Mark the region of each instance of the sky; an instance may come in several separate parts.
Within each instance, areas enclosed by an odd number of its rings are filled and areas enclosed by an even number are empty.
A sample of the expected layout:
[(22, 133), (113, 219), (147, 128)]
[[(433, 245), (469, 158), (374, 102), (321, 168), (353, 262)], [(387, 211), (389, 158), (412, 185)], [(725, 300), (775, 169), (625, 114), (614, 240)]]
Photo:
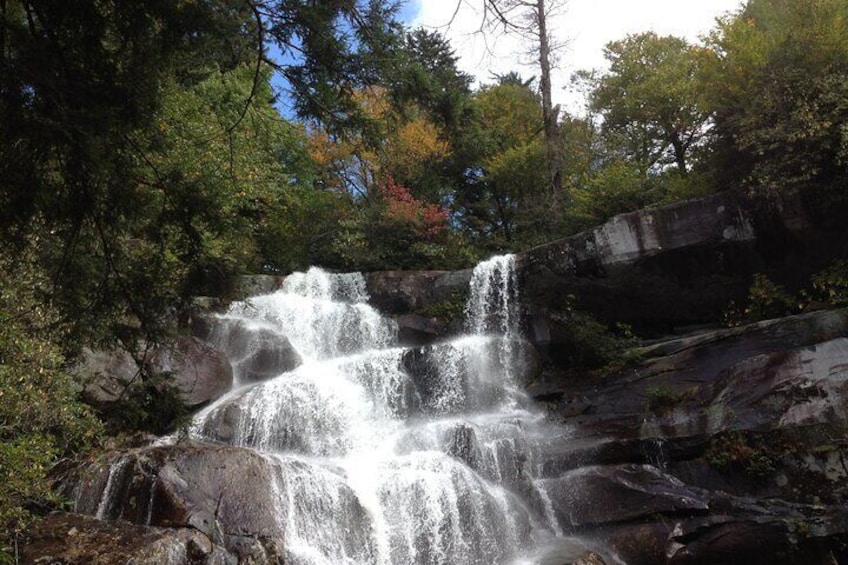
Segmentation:
[[(582, 97), (566, 88), (574, 70), (604, 68), (603, 48), (606, 43), (622, 38), (628, 34), (652, 30), (660, 35), (676, 35), (694, 42), (713, 27), (717, 17), (740, 8), (743, 0), (567, 0), (561, 13), (549, 26), (557, 40), (568, 42), (559, 57), (559, 64), (552, 74), (552, 82), (554, 103), (573, 113), (579, 113), (583, 104)], [(480, 28), (482, 0), (410, 0), (401, 13), (412, 28), (422, 26), (440, 31), (449, 39), (459, 58), (460, 69), (476, 77), (479, 82), (492, 82), (491, 73), (502, 74), (515, 70), (525, 78), (538, 75), (537, 67), (527, 62), (526, 48), (518, 38), (510, 37), (485, 38), (474, 31)], [(459, 2), (459, 10), (451, 22)]]

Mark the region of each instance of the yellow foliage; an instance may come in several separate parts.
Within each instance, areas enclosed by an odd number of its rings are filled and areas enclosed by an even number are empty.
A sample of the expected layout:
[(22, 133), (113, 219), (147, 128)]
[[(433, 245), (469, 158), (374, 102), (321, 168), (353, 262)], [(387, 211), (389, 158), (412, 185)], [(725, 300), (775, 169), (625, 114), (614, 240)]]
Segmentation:
[(427, 167), (434, 162), (445, 158), (451, 149), (447, 141), (443, 139), (439, 130), (433, 123), (420, 117), (402, 125), (387, 142), (387, 148), (384, 158), (384, 167), (399, 176), (402, 171), (404, 177), (413, 178), (424, 173)]
[(384, 131), (382, 143), (376, 145), (361, 137), (334, 138), (318, 127), (308, 133), (307, 148), (310, 156), (317, 165), (325, 187), (355, 193), (366, 194), (390, 177), (401, 179), (414, 179), (426, 173), (428, 168), (449, 154), (450, 146), (442, 132), (415, 107), (406, 108), (403, 112), (396, 111), (392, 106), (384, 90), (378, 86), (358, 91), (355, 98), (369, 117), (379, 122)]

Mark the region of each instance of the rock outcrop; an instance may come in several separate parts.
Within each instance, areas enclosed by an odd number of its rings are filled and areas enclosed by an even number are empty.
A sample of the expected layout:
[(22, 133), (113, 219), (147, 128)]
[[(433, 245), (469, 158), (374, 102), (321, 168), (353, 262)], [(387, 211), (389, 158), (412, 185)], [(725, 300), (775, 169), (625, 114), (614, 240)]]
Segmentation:
[(643, 360), (637, 366), (606, 377), (555, 378), (527, 389), (547, 403), (556, 419), (572, 431), (548, 449), (541, 467), (549, 497), (562, 528), (602, 540), (628, 563), (760, 563), (841, 562), (848, 547), (848, 472), (845, 433), (848, 428), (848, 337), (848, 309), (812, 313), (663, 341), (642, 349)]
[(39, 523), (31, 533), (22, 553), (22, 564), (27, 565), (51, 564), (74, 565), (124, 565), (131, 563), (138, 565), (238, 565), (237, 557), (214, 543), (204, 534), (191, 528), (162, 528), (141, 526), (121, 521), (106, 522), (89, 516), (67, 513), (54, 513)]
[(110, 350), (85, 350), (75, 372), (83, 387), (83, 395), (91, 404), (103, 406), (117, 403), (126, 393), (127, 387), (134, 383), (139, 383), (143, 377), (141, 367), (145, 367), (146, 375), (165, 373), (169, 375), (168, 383), (176, 388), (186, 406), (195, 407), (205, 404), (223, 395), (231, 389), (233, 382), (232, 368), (228, 360), (222, 353), (195, 337), (184, 336), (155, 347), (141, 354), (141, 360), (137, 359), (120, 346)]
[[(812, 274), (824, 268), (835, 258), (848, 256), (848, 239), (844, 223), (825, 222), (798, 195), (753, 199), (737, 192), (723, 192), (709, 197), (617, 216), (601, 226), (580, 234), (541, 246), (519, 255), (523, 298), (536, 315), (544, 319), (551, 313), (566, 307), (566, 297), (575, 296), (573, 307), (590, 312), (601, 321), (627, 323), (644, 332), (662, 334), (682, 326), (715, 322), (731, 300), (745, 299), (753, 274), (762, 273), (792, 289), (806, 287)], [(556, 326), (546, 333), (556, 333)]]

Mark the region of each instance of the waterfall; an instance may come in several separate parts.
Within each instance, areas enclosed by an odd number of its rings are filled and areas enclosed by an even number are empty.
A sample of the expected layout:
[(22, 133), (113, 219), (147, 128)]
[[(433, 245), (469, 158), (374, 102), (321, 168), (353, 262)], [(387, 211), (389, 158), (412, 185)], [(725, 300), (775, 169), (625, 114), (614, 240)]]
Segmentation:
[(518, 337), (518, 288), (514, 254), (494, 257), (477, 265), (472, 274), (469, 297), (465, 308), (466, 322), (470, 333), (479, 335), (490, 333), (498, 333), (509, 338)]
[[(210, 341), (229, 354), (237, 380), (233, 391), (195, 415), (190, 432), (194, 438), (245, 447), (259, 452), (275, 470), (268, 494), (283, 541), (286, 563), (297, 565), (421, 565), (454, 564), (483, 565), (516, 563), (545, 540), (561, 534), (551, 520), (550, 502), (535, 475), (544, 419), (522, 391), (521, 374), (527, 344), (520, 339), (515, 257), (502, 255), (474, 268), (466, 310), (466, 336), (419, 348), (398, 347), (394, 323), (369, 306), (362, 274), (331, 274), (316, 268), (287, 277), (279, 291), (232, 304), (227, 312), (218, 316)], [(104, 514), (109, 504), (102, 501), (97, 513)]]
[[(217, 344), (232, 338), (233, 328), (256, 328), (288, 340), (303, 360), (301, 365), (265, 382), (237, 389), (196, 416), (191, 432), (195, 437), (250, 447), (266, 454), (280, 468), (273, 492), (285, 537), (288, 562), (299, 564), (478, 564), (509, 563), (549, 529), (543, 498), (534, 486), (533, 427), (539, 419), (515, 381), (518, 325), (514, 256), (504, 256), (482, 263), (474, 270), (466, 312), (469, 334), (449, 342), (412, 350), (396, 347), (394, 325), (368, 305), (363, 277), (357, 274), (335, 275), (314, 268), (288, 277), (280, 291), (233, 304), (220, 320)], [(250, 355), (232, 355), (237, 376), (240, 360)]]

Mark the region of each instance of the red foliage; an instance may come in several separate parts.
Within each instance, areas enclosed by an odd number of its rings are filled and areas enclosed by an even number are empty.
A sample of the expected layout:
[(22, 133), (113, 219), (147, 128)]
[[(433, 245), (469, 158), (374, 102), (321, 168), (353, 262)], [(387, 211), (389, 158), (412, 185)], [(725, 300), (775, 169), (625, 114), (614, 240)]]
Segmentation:
[(420, 236), (430, 240), (447, 229), (448, 213), (437, 205), (425, 203), (411, 195), (408, 188), (396, 183), (390, 176), (386, 183), (380, 186), (380, 193), (386, 205), (384, 214), (386, 218), (394, 223), (398, 223), (407, 226)]

